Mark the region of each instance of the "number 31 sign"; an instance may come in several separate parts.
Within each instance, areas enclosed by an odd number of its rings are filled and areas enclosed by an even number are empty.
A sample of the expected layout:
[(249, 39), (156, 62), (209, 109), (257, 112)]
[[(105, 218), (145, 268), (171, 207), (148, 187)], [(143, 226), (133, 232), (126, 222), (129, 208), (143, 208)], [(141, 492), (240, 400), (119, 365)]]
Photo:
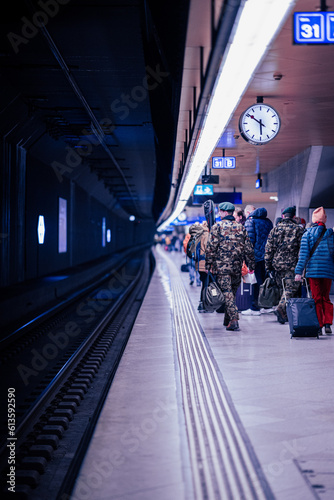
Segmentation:
[(294, 13), (294, 43), (299, 44), (325, 44), (334, 43), (334, 12), (324, 12), (300, 12)]

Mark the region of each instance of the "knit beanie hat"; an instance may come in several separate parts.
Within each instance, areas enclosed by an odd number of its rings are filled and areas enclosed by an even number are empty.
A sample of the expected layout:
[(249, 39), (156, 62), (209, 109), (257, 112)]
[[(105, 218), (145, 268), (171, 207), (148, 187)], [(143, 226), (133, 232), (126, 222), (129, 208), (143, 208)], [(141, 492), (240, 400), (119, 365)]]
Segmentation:
[(319, 222), (326, 223), (327, 217), (325, 211), (323, 207), (320, 207), (315, 210), (314, 211), (312, 215), (312, 222), (314, 223)]
[(296, 206), (291, 206), (293, 207), (288, 207), (283, 210), (282, 213), (283, 214), (291, 214), (292, 218), (296, 213)]

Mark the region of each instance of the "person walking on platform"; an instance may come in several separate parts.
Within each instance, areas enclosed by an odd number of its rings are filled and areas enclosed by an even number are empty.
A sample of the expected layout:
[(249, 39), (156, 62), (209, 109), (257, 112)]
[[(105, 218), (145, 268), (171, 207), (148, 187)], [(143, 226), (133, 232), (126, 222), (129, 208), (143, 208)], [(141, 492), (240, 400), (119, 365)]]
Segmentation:
[(317, 315), (320, 327), (325, 327), (325, 333), (329, 335), (332, 333), (331, 326), (333, 323), (333, 305), (329, 297), (332, 281), (334, 278), (334, 236), (333, 229), (326, 227), (327, 216), (323, 207), (319, 207), (312, 213), (312, 227), (305, 232), (302, 238), (298, 262), (295, 271), (295, 281), (302, 281), (302, 275), (305, 268), (306, 270), (305, 276), (309, 281), (312, 296), (315, 302)]
[(200, 240), (200, 243), (198, 255), (198, 259), (195, 263), (196, 270), (199, 272), (201, 283), (202, 281), (202, 286), (200, 294), (200, 302), (198, 307), (198, 311), (203, 313), (207, 312), (203, 305), (203, 296), (205, 285), (207, 278), (207, 273), (205, 267), (205, 261), (206, 249), (209, 236), (209, 229), (208, 224), (205, 220), (201, 225), (203, 229)]
[(256, 207), (252, 205), (246, 205), (245, 209), (244, 210), (244, 215), (246, 220), (247, 220), (251, 213), (255, 210), (256, 210)]
[(239, 224), (240, 222), (243, 226), (245, 224), (245, 220), (246, 220), (243, 209), (239, 207), (235, 207), (235, 209), (233, 215), (235, 219)]
[[(197, 287), (198, 286), (202, 285), (201, 284), (200, 276), (198, 271), (196, 270), (195, 266), (195, 262), (193, 258), (191, 258), (188, 264), (189, 280), (190, 278), (189, 284), (192, 286), (196, 278)], [(199, 226), (199, 222), (197, 222), (191, 226), (189, 231), (186, 235), (183, 241), (183, 248), (186, 255), (187, 255), (187, 250), (189, 241), (192, 237), (192, 233), (191, 228)]]
[(168, 236), (166, 236), (165, 239), (165, 249), (166, 251), (170, 251), (171, 249), (171, 238)]
[(235, 208), (233, 204), (228, 202), (224, 202), (219, 205), (219, 214), (222, 220), (215, 224), (211, 229), (207, 245), (205, 266), (206, 270), (211, 272), (216, 275), (217, 284), (221, 289), (223, 293), (225, 301), (225, 313), (224, 324), (227, 330), (235, 331), (239, 329), (238, 319), (239, 319), (235, 298), (237, 290), (241, 282), (241, 271), (244, 260), (252, 273), (255, 267), (254, 252), (248, 234), (243, 225), (235, 221), (233, 214)]
[[(298, 294), (300, 283), (295, 281), (295, 269), (298, 259), (300, 244), (304, 231), (304, 229), (295, 222), (293, 218), (296, 212), (296, 206), (285, 208), (282, 213), (282, 220), (270, 231), (265, 248), (265, 254), (264, 258), (266, 271), (269, 275), (274, 277), (279, 288), (281, 296), (279, 303), (275, 311), (278, 321), (283, 324), (287, 321), (286, 308), (286, 301), (290, 298), (294, 297)], [(285, 279), (285, 295), (283, 292), (283, 287), (282, 280)]]
[(267, 216), (267, 211), (264, 207), (256, 209), (250, 214), (245, 223), (245, 226), (254, 249), (255, 263), (255, 272), (256, 282), (253, 286), (253, 299), (251, 308), (241, 312), (244, 315), (260, 315), (261, 313), (258, 304), (258, 300), (260, 285), (264, 282), (266, 273), (264, 260), (265, 248), (269, 233), (273, 227), (272, 221)]

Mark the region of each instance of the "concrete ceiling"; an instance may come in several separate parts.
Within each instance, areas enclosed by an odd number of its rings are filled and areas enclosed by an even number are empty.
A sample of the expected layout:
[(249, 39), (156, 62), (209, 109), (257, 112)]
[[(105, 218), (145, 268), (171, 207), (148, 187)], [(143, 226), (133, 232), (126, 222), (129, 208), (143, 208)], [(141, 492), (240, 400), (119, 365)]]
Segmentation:
[[(255, 181), (256, 157), (258, 153), (260, 173), (267, 173), (311, 146), (334, 146), (334, 82), (333, 45), (303, 46), (293, 44), (292, 15), (290, 15), (256, 73), (235, 112), (228, 127), (232, 134), (239, 135), (238, 122), (242, 111), (255, 102), (258, 95), (264, 97), (264, 102), (272, 105), (278, 112), (281, 118), (281, 128), (276, 138), (266, 145), (253, 147), (240, 137), (236, 140), (236, 147), (229, 151), (237, 156), (238, 169), (224, 180), (224, 185), (241, 187), (244, 193), (245, 202), (259, 203), (268, 200), (268, 194), (254, 189)], [(313, 0), (299, 0), (295, 6), (295, 11), (314, 11), (317, 3)], [(276, 80), (278, 74), (283, 76), (280, 80)]]
[[(243, 193), (243, 205), (267, 206), (276, 202), (269, 198), (277, 193), (264, 192), (254, 188), (258, 170), (262, 175), (274, 170), (291, 158), (312, 146), (334, 146), (334, 66), (333, 61), (334, 45), (301, 46), (293, 44), (292, 16), (291, 12), (252, 78), (247, 89), (234, 112), (222, 138), (211, 156), (222, 156), (223, 150), (224, 136), (228, 135), (234, 142), (233, 147), (225, 147), (225, 156), (236, 156), (236, 170), (213, 170), (212, 174), (220, 174), (220, 184), (214, 186), (215, 192), (231, 191), (234, 189)], [(207, 62), (211, 44), (211, 20), (203, 11), (202, 6), (206, 5), (205, 12), (210, 12), (210, 2), (205, 0), (201, 1), (191, 1), (190, 12), (191, 23), (186, 43), (184, 70), (176, 147), (175, 168), (177, 172), (184, 153), (184, 143), (189, 134), (189, 110), (193, 109), (193, 88), (196, 87), (198, 97), (200, 94), (200, 70), (199, 45), (203, 46), (204, 58)], [(265, 103), (270, 104), (277, 110), (281, 118), (281, 128), (276, 138), (266, 145), (256, 146), (249, 144), (240, 136), (238, 124), (239, 118), (243, 111), (256, 102), (258, 96), (262, 96)], [(321, 0), (296, 0), (293, 11), (314, 11), (319, 9)], [(327, 165), (326, 171), (331, 173), (327, 181), (334, 189), (334, 165)], [(187, 208), (187, 212), (192, 215), (198, 213), (198, 208)], [(328, 10), (334, 10), (334, 2), (327, 1)], [(207, 165), (211, 166), (211, 158)]]

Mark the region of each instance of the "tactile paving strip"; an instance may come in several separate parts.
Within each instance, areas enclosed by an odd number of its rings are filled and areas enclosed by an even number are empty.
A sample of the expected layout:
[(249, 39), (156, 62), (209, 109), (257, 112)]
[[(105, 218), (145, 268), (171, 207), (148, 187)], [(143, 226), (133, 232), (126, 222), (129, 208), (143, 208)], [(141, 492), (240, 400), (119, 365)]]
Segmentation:
[(263, 475), (258, 462), (241, 426), (235, 410), (230, 403), (229, 396), (221, 383), (217, 368), (202, 330), (175, 264), (161, 250), (161, 255), (167, 259), (171, 281), (173, 316), (180, 369), (183, 403), (187, 427), (189, 448), (191, 457), (195, 491), (197, 499), (227, 499), (268, 500), (274, 497)]

